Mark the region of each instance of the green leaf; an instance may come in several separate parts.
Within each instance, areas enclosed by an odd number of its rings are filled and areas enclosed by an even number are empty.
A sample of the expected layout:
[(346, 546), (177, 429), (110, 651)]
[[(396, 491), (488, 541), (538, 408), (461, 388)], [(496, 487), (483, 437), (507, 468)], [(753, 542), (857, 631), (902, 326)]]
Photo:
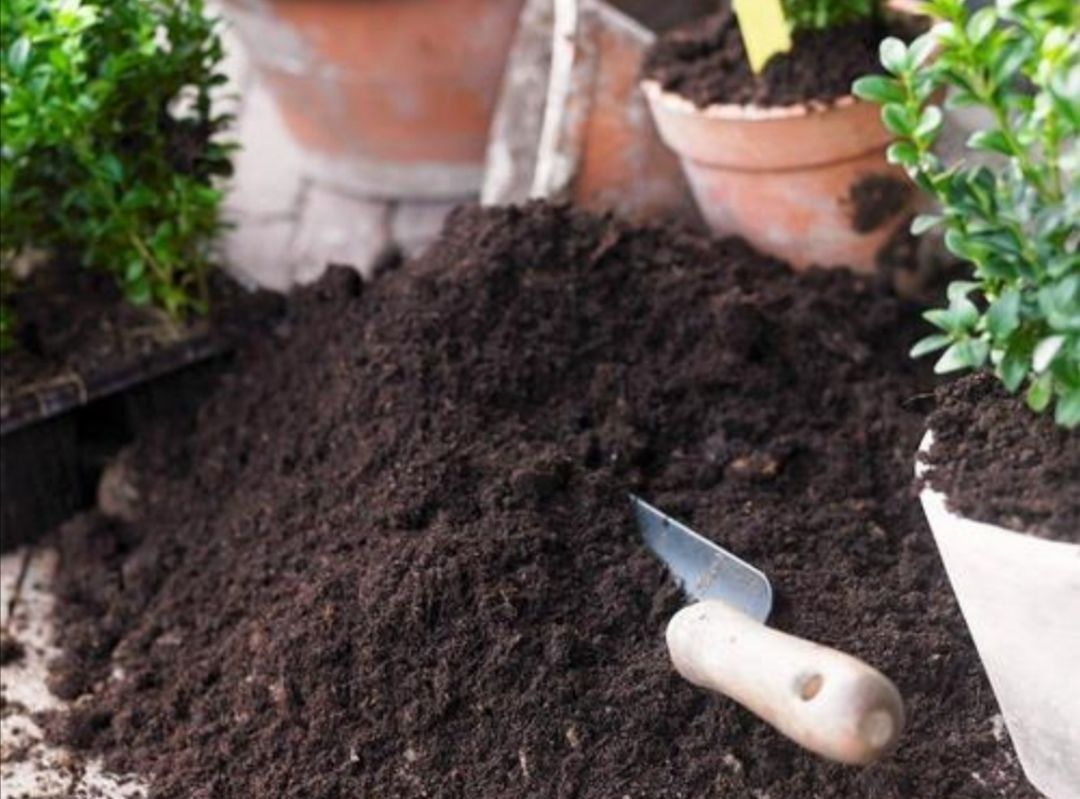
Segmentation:
[(986, 130), (984, 131), (976, 131), (969, 136), (966, 143), (967, 147), (977, 150), (992, 151), (1008, 156), (1012, 156), (1014, 151), (1008, 139), (1001, 130)]
[(1011, 393), (1015, 393), (1023, 383), (1030, 371), (1030, 355), (1022, 344), (1017, 342), (1010, 345), (998, 366), (997, 371), (999, 376), (1007, 390)]
[(16, 39), (8, 50), (7, 57), (8, 66), (12, 73), (17, 76), (21, 74), (24, 70), (28, 61), (31, 49), (31, 41), (24, 35)]
[(948, 332), (952, 332), (956, 329), (951, 312), (946, 309), (931, 309), (923, 313), (923, 318), (928, 322), (938, 328)]
[(882, 107), (881, 114), (882, 121), (887, 130), (896, 135), (908, 138), (914, 131), (915, 124), (907, 108), (899, 104), (889, 103)]
[(967, 339), (953, 343), (944, 353), (935, 365), (934, 369), (935, 373), (942, 374), (965, 369), (977, 369), (982, 367), (986, 361), (989, 354), (989, 347), (987, 343), (978, 339)]
[(1053, 360), (1057, 356), (1065, 342), (1065, 335), (1055, 335), (1046, 338), (1040, 341), (1035, 348), (1032, 360), (1032, 368), (1037, 373), (1043, 373), (1049, 368)]
[(863, 76), (855, 81), (852, 88), (853, 93), (861, 99), (880, 104), (892, 102), (901, 103), (906, 99), (906, 94), (902, 86), (895, 80), (882, 75)]
[(1080, 387), (1063, 393), (1059, 396), (1055, 409), (1055, 419), (1056, 423), (1068, 429), (1073, 429), (1080, 425)]
[(116, 184), (123, 182), (124, 176), (124, 171), (123, 166), (118, 158), (113, 153), (107, 153), (102, 155), (98, 163), (100, 169), (105, 178), (111, 183)]
[(973, 281), (952, 281), (947, 288), (947, 298), (951, 304), (958, 303), (966, 299), (972, 292), (980, 287), (980, 283)]
[(931, 31), (918, 36), (908, 47), (908, 56), (911, 66), (916, 67), (922, 67), (937, 47), (937, 40), (935, 36)]
[(1037, 413), (1043, 412), (1049, 405), (1052, 395), (1052, 377), (1049, 373), (1045, 373), (1032, 382), (1028, 390), (1026, 397), (1026, 401), (1029, 407)]
[(144, 260), (140, 257), (133, 257), (128, 263), (124, 272), (124, 280), (128, 283), (133, 283), (142, 278), (146, 271), (146, 266)]
[(910, 357), (915, 358), (919, 358), (944, 348), (950, 345), (952, 341), (951, 336), (940, 334), (935, 334), (924, 338), (915, 344), (910, 351)]
[(973, 14), (966, 27), (966, 32), (969, 39), (976, 45), (982, 43), (994, 28), (997, 21), (997, 16), (993, 7), (984, 7)]
[(886, 155), (889, 163), (902, 166), (909, 167), (917, 165), (919, 157), (918, 151), (914, 144), (908, 141), (902, 140), (891, 143), (888, 148)]
[(148, 304), (152, 301), (153, 295), (151, 284), (146, 275), (126, 284), (124, 290), (125, 296), (130, 303), (137, 306), (143, 306)]
[(910, 228), (912, 234), (918, 236), (923, 234), (929, 230), (943, 222), (943, 218), (939, 215), (929, 214), (918, 214), (912, 221)]
[(1080, 272), (1080, 253), (1063, 253), (1050, 258), (1046, 265), (1047, 273), (1054, 278), (1059, 278), (1071, 272), (1075, 271)]
[(903, 41), (895, 37), (888, 37), (881, 42), (879, 50), (881, 63), (887, 71), (895, 75), (900, 75), (906, 71), (909, 66), (908, 51)]
[(954, 228), (950, 228), (946, 233), (944, 241), (947, 249), (954, 255), (960, 258), (973, 261), (978, 260), (982, 254), (970, 237), (965, 236), (964, 234)]
[(915, 137), (928, 140), (933, 138), (940, 131), (943, 124), (944, 117), (940, 107), (933, 105), (928, 105), (922, 112), (914, 131)]
[(987, 328), (994, 340), (1005, 340), (1020, 327), (1020, 311), (1021, 295), (1018, 289), (1010, 288), (992, 303), (986, 314)]

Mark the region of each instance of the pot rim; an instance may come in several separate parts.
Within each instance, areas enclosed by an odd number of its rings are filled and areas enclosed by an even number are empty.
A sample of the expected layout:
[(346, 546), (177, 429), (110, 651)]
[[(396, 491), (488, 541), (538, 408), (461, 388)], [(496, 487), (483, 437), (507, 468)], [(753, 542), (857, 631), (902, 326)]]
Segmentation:
[[(1024, 531), (992, 522), (974, 520), (952, 510), (948, 505), (947, 496), (924, 482), (919, 491), (919, 498), (924, 507), (931, 504), (935, 512), (968, 525), (973, 525), (1007, 535), (1020, 536), (1029, 541), (1036, 542), (1041, 546), (1058, 547), (1069, 553), (1080, 554), (1080, 544), (1047, 538)], [(934, 441), (933, 430), (927, 428), (920, 442), (914, 465), (915, 477), (922, 479), (930, 467), (919, 457), (929, 453)], [(931, 523), (932, 532), (936, 535), (936, 530)]]
[(714, 103), (704, 107), (699, 106), (677, 92), (665, 90), (655, 78), (644, 78), (640, 83), (642, 91), (650, 101), (664, 105), (669, 111), (686, 116), (695, 116), (726, 121), (751, 123), (800, 118), (853, 108), (866, 103), (849, 93), (830, 101), (813, 101), (777, 106), (764, 106), (749, 104)]

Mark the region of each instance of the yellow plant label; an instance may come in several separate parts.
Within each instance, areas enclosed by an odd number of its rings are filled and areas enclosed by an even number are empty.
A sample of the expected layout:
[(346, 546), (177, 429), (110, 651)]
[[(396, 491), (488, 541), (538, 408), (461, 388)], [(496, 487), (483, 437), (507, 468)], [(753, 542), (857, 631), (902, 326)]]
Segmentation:
[(778, 53), (788, 52), (792, 46), (791, 36), (784, 14), (781, 0), (734, 0), (734, 9), (737, 16), (741, 34), (752, 70), (755, 74), (760, 72), (769, 58)]

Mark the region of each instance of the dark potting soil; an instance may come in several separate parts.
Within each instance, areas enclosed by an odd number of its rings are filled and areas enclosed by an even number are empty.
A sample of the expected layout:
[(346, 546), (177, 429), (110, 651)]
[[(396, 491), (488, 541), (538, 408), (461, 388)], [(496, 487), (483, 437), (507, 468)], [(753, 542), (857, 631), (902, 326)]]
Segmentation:
[(644, 77), (658, 81), (665, 90), (677, 93), (703, 108), (713, 104), (780, 106), (809, 102), (827, 103), (850, 93), (852, 82), (860, 76), (881, 71), (878, 53), (880, 41), (887, 35), (906, 35), (905, 31), (893, 30), (880, 21), (866, 21), (821, 31), (802, 31), (794, 34), (792, 51), (772, 57), (758, 76), (751, 71), (734, 12), (724, 10), (719, 13), (668, 32), (659, 39), (647, 55), (644, 68)]
[(1010, 395), (993, 376), (979, 373), (938, 388), (937, 408), (928, 421), (935, 442), (926, 460), (933, 468), (927, 474), (927, 483), (946, 496), (949, 508), (967, 517), (1058, 540), (1080, 543), (1080, 433), (1068, 431), (1054, 424), (1052, 414), (1032, 414), (1021, 397)]
[(885, 174), (868, 174), (851, 186), (849, 198), (852, 227), (856, 232), (867, 233), (875, 230), (894, 218), (908, 205), (908, 201), (913, 191), (913, 185), (904, 179)]
[[(639, 229), (577, 211), (534, 203), (522, 209), (460, 209), (425, 257), (368, 285), (341, 270), (299, 293), (277, 335), (252, 345), (204, 408), (193, 435), (152, 434), (133, 456), (142, 506), (132, 523), (87, 516), (59, 532), (58, 618), (65, 653), (53, 682), (76, 709), (53, 720), (53, 736), (105, 757), (111, 768), (151, 775), (157, 799), (420, 797), (794, 797), (902, 799), (1032, 798), (1009, 751), (992, 698), (912, 491), (912, 462), (924, 424), (925, 378), (906, 355), (919, 315), (842, 270), (796, 274), (734, 240), (714, 241), (667, 229)], [(896, 754), (866, 770), (831, 765), (805, 753), (731, 702), (693, 688), (674, 675), (663, 644), (663, 627), (684, 600), (638, 539), (625, 495), (640, 493), (765, 569), (778, 592), (773, 624), (860, 655), (893, 677), (906, 698), (911, 724)]]
[(222, 273), (214, 273), (211, 280), (212, 308), (209, 318), (196, 318), (186, 324), (169, 321), (161, 312), (127, 304), (111, 275), (75, 266), (70, 260), (59, 259), (37, 266), (26, 281), (21, 282), (9, 300), (16, 319), (15, 346), (0, 359), (0, 410), (6, 416), (16, 398), (38, 392), (46, 392), (57, 386), (117, 370), (212, 329), (224, 335), (230, 330), (236, 331), (265, 316), (277, 301), (265, 293), (250, 295)]

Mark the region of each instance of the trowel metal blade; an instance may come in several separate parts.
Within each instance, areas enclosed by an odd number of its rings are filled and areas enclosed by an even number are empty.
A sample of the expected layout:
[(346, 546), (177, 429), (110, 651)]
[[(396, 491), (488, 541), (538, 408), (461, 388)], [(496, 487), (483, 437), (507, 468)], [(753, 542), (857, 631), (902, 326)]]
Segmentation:
[(665, 514), (634, 495), (630, 496), (640, 531), (648, 548), (664, 562), (689, 596), (694, 600), (719, 599), (762, 623), (766, 620), (772, 608), (772, 588), (764, 573)]

